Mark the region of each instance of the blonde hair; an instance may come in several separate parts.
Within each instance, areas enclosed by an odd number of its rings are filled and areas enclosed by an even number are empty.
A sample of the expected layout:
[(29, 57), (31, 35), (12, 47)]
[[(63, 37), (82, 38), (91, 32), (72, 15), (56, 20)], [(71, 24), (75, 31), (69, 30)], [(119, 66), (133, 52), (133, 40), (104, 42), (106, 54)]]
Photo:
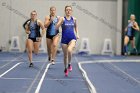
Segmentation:
[(134, 14), (131, 14), (130, 17), (132, 17), (133, 16), (135, 20), (136, 18)]
[(34, 10), (30, 13), (32, 14), (33, 12), (37, 14), (36, 10)]

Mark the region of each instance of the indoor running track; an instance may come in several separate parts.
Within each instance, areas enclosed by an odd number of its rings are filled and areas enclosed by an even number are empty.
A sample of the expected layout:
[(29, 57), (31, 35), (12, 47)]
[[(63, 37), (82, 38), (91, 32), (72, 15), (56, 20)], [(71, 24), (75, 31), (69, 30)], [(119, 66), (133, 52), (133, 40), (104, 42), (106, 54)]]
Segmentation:
[(26, 53), (9, 53), (5, 52), (5, 53), (1, 52), (0, 55), (0, 93), (140, 93), (140, 59), (139, 57), (129, 56), (128, 57), (122, 56), (108, 56), (88, 55), (90, 56), (84, 55), (73, 55), (72, 63), (73, 69), (73, 71), (69, 73), (68, 77), (65, 77), (64, 74), (63, 55), (57, 55), (56, 60), (56, 64), (52, 65), (48, 62), (47, 58), (47, 54), (43, 53), (42, 54), (34, 55), (33, 56), (34, 67), (29, 68), (28, 65), (29, 65), (27, 55)]

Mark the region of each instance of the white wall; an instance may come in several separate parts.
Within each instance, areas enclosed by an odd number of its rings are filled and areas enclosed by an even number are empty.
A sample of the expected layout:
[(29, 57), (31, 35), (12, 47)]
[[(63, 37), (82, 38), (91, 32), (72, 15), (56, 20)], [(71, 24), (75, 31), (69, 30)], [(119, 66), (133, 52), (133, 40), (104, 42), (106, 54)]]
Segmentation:
[[(103, 46), (103, 42), (105, 38), (109, 38), (112, 40), (113, 48), (113, 49), (116, 53), (116, 30), (117, 29), (109, 27), (112, 26), (117, 27), (117, 0), (105, 0), (107, 1), (101, 0), (103, 1), (99, 0), (91, 1), (92, 0), (86, 1), (67, 1), (59, 0), (61, 1), (53, 0), (54, 1), (48, 0), (1, 0), (0, 3), (0, 27), (1, 25), (0, 34), (0, 46), (6, 46), (6, 47), (8, 51), (9, 46), (8, 45), (8, 41), (13, 37), (11, 36), (18, 35), (20, 38), (20, 44), (23, 52), (25, 45), (25, 40), (26, 36), (23, 27), (22, 29), (22, 25), (26, 19), (24, 18), (25, 16), (29, 17), (30, 13), (32, 10), (36, 10), (38, 13), (38, 18), (44, 21), (44, 17), (49, 14), (49, 7), (53, 5), (56, 6), (57, 10), (57, 15), (64, 16), (64, 9), (65, 5), (73, 5), (73, 16), (75, 16), (76, 17), (78, 21), (79, 33), (81, 38), (86, 37), (88, 37), (90, 41), (90, 43), (91, 53), (96, 54), (101, 54), (101, 51)], [(13, 10), (9, 10), (7, 6), (11, 6)], [(78, 42), (78, 49), (80, 44), (81, 39)], [(95, 17), (96, 15), (96, 19)]]

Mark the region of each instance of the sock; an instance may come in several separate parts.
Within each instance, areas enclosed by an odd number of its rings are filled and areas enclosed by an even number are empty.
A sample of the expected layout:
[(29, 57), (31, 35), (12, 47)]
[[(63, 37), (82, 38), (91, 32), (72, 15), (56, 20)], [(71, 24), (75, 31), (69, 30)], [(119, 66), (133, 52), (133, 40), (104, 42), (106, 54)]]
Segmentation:
[(124, 53), (127, 53), (128, 52), (128, 48), (125, 44), (124, 49)]

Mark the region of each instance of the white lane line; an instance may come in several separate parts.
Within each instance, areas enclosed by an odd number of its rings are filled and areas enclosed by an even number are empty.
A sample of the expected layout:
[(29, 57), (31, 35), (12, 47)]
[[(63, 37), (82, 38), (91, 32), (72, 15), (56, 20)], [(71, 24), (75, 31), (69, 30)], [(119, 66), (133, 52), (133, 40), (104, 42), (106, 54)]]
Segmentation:
[[(105, 63), (118, 62), (140, 62), (140, 60), (128, 60), (124, 59), (122, 60), (101, 60), (87, 61), (79, 62), (78, 64), (79, 68), (82, 72), (83, 76), (88, 84), (90, 88), (90, 92), (93, 93), (97, 93), (95, 88), (89, 79), (87, 74), (86, 71), (80, 66), (83, 64), (97, 63)], [(115, 68), (119, 70), (126, 75), (138, 83), (140, 83), (140, 81), (133, 77), (129, 74), (124, 71), (118, 67), (114, 65)], [(76, 57), (74, 58), (78, 61)]]
[[(0, 69), (4, 68), (6, 66), (15, 61), (20, 57), (24, 55), (23, 54), (17, 57), (12, 60), (8, 60), (11, 61), (7, 63), (0, 67)], [(8, 61), (7, 59), (6, 61)]]
[(111, 63), (110, 63), (112, 66), (127, 76), (136, 82), (140, 84), (140, 81), (135, 78), (123, 70), (117, 66)]
[[(5, 61), (3, 62), (10, 61), (12, 60), (0, 60), (1, 61), (3, 61), (1, 62)], [(12, 59), (15, 60), (17, 58)]]
[(78, 63), (79, 69), (81, 70), (82, 74), (88, 85), (88, 87), (90, 91), (90, 93), (97, 93), (95, 87), (94, 86), (89, 79), (87, 74), (83, 68), (81, 67), (81, 63)]
[[(40, 62), (38, 63), (43, 63), (45, 62), (37, 61), (33, 61), (32, 62), (37, 63)], [(57, 61), (56, 64), (58, 63), (59, 64), (64, 62), (61, 61)]]
[(53, 80), (57, 80), (60, 81), (58, 80), (67, 81), (85, 81), (82, 79), (53, 79), (49, 78), (51, 79), (45, 79), (47, 80), (51, 80), (49, 81)]
[(14, 80), (34, 80), (31, 78), (8, 78), (2, 77), (1, 79)]
[(44, 72), (40, 81), (35, 91), (35, 93), (39, 93), (41, 87), (44, 79), (48, 70), (49, 66), (50, 68), (51, 63), (49, 63), (46, 67), (45, 71)]
[[(42, 71), (47, 61), (47, 60), (46, 58), (43, 64), (43, 67), (42, 65), (40, 70), (36, 75), (30, 86), (28, 88), (26, 92), (27, 93), (32, 93), (30, 92), (33, 87), (33, 86), (38, 79), (38, 78)], [(42, 61), (43, 61), (43, 60), (42, 59)]]
[[(3, 61), (5, 62), (10, 61), (10, 62), (13, 61), (11, 62), (16, 61), (17, 58), (16, 58), (12, 60), (1, 60), (0, 61), (4, 62)], [(44, 61), (31, 61), (34, 63), (44, 63)], [(2, 67), (1, 65), (0, 69)], [(23, 62), (24, 62), (24, 61), (23, 60)], [(27, 62), (27, 61), (26, 60), (26, 62)], [(61, 62), (61, 61), (60, 60), (60, 62)]]
[[(83, 77), (85, 80), (88, 86), (90, 93), (97, 93), (96, 90), (96, 89), (89, 79), (87, 74), (83, 68), (81, 67), (81, 63), (79, 61), (78, 66), (79, 68), (82, 73)], [(78, 63), (78, 60), (75, 56), (75, 59)]]
[(79, 62), (83, 64), (86, 63), (97, 63), (101, 62), (101, 63), (114, 62), (140, 62), (140, 60), (128, 60), (125, 59), (121, 60), (99, 60), (87, 61)]
[(2, 77), (13, 69), (22, 63), (24, 62), (20, 62), (16, 64), (8, 70), (4, 72), (4, 73), (0, 75), (0, 79)]

